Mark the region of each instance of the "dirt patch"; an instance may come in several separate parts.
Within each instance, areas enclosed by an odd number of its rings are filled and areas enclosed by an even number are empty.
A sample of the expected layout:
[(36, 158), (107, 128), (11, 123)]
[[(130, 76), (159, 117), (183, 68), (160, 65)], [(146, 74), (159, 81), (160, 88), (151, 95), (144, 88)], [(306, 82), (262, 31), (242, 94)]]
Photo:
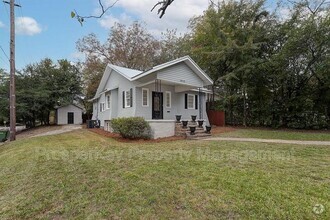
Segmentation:
[(231, 132), (236, 130), (236, 128), (230, 127), (214, 127), (212, 126), (211, 134), (219, 134), (224, 133)]
[(118, 134), (109, 132), (104, 130), (100, 128), (94, 128), (92, 129), (87, 129), (90, 131), (100, 135), (106, 137), (112, 138), (120, 142), (131, 143), (142, 143), (140, 144), (147, 143), (155, 143), (173, 141), (182, 140), (186, 139), (183, 137), (177, 137), (177, 136), (162, 138), (146, 140), (144, 139), (139, 139), (131, 140), (123, 138)]

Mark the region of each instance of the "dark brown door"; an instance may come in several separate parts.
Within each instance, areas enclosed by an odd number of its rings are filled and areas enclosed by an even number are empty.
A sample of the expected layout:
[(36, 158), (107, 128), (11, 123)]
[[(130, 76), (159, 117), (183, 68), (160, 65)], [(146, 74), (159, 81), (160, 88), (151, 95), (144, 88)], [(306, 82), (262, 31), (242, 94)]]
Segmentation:
[(68, 124), (74, 124), (74, 113), (72, 112), (68, 112)]
[(159, 92), (152, 92), (152, 119), (163, 119), (163, 93)]

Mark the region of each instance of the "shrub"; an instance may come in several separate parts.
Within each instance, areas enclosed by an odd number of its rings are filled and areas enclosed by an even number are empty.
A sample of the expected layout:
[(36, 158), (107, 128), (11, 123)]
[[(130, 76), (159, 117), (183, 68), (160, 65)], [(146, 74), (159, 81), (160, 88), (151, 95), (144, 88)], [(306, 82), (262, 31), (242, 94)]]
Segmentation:
[(125, 118), (117, 118), (112, 120), (111, 122), (112, 128), (115, 133), (119, 133), (123, 138), (132, 139), (137, 139), (141, 138), (146, 139), (150, 139), (151, 137), (151, 129), (149, 123), (146, 121), (141, 117), (129, 117)]

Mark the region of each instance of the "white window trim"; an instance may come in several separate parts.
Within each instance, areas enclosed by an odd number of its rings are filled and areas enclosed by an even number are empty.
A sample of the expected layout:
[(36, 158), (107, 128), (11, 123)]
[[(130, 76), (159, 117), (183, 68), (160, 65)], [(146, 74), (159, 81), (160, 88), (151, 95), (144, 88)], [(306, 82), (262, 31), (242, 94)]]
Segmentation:
[[(195, 109), (195, 95), (193, 94), (188, 94), (187, 99), (187, 109)], [(189, 96), (192, 97), (193, 97), (193, 107), (191, 107), (193, 108), (189, 107)]]
[[(107, 94), (106, 97), (106, 109), (110, 109), (111, 101), (111, 94)], [(110, 103), (108, 102), (108, 98), (109, 96)], [(108, 105), (109, 103), (109, 107)]]
[[(170, 91), (166, 91), (165, 94), (165, 107), (167, 108), (171, 108), (171, 92)], [(167, 102), (167, 94), (169, 94), (169, 103), (168, 103)], [(169, 104), (169, 107), (168, 105), (166, 104)]]
[[(142, 88), (142, 107), (149, 107), (149, 89), (147, 88)], [(143, 100), (144, 102), (143, 97), (143, 91), (147, 91), (147, 105), (144, 105)]]
[(131, 95), (130, 94), (130, 90), (126, 91), (125, 92), (125, 108), (127, 108), (131, 107), (131, 101), (132, 97), (130, 97), (129, 106), (127, 103), (127, 94)]

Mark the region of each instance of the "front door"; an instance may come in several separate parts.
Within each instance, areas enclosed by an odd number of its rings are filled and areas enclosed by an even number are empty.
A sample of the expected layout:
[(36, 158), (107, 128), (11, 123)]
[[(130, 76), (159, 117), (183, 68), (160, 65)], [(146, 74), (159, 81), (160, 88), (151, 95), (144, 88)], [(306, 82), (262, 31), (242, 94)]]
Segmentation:
[(74, 124), (74, 113), (72, 112), (68, 112), (68, 124)]
[(152, 92), (152, 119), (163, 119), (163, 93), (159, 92)]

